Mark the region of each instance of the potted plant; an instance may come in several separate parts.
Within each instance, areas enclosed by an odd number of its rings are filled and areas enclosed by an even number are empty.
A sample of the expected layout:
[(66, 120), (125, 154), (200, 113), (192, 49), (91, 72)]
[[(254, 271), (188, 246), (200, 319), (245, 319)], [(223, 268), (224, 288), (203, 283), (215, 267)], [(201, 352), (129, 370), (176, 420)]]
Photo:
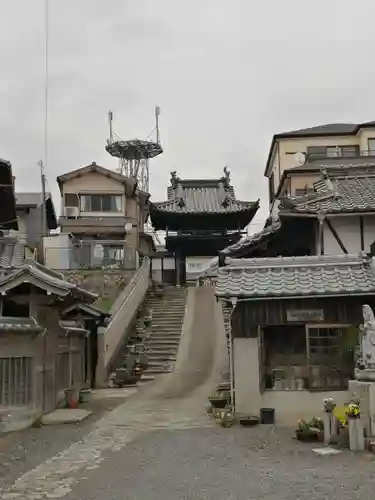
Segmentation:
[(318, 440), (318, 434), (317, 429), (311, 427), (309, 423), (307, 421), (303, 420), (299, 420), (297, 428), (295, 432), (296, 436), (296, 438), (300, 441), (309, 442)]
[(254, 426), (259, 424), (260, 420), (259, 416), (255, 415), (241, 415), (239, 418), (240, 425), (248, 427), (249, 426)]
[(82, 403), (86, 403), (90, 401), (92, 396), (92, 389), (88, 387), (88, 384), (86, 384), (86, 387), (80, 389), (79, 394), (79, 402)]
[(221, 409), (226, 407), (228, 402), (227, 399), (219, 396), (212, 396), (208, 398), (208, 399), (213, 408), (217, 409)]
[(228, 428), (234, 425), (235, 421), (233, 410), (230, 406), (219, 411), (218, 412), (218, 416), (216, 417), (216, 421), (221, 427)]

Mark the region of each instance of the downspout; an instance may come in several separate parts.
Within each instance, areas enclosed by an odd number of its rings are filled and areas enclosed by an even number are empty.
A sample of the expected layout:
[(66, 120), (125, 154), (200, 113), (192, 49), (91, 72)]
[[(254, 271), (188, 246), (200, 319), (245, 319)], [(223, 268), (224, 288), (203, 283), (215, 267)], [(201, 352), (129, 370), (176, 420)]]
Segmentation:
[(46, 335), (47, 329), (46, 327), (43, 331), (42, 335), (43, 339), (43, 366), (42, 370), (43, 370), (42, 391), (42, 408), (43, 414), (46, 410), (46, 384), (47, 364), (46, 360), (47, 354), (47, 339)]
[(318, 255), (324, 255), (324, 224), (325, 216), (324, 212), (318, 212), (319, 231), (318, 232), (318, 246), (319, 244), (318, 251)]
[(231, 301), (232, 306), (231, 311), (229, 317), (228, 331), (229, 335), (229, 358), (230, 380), (230, 385), (231, 399), (234, 416), (235, 414), (236, 403), (235, 400), (235, 383), (234, 360), (233, 338), (232, 333), (232, 316), (234, 312), (237, 302), (237, 298), (232, 298)]

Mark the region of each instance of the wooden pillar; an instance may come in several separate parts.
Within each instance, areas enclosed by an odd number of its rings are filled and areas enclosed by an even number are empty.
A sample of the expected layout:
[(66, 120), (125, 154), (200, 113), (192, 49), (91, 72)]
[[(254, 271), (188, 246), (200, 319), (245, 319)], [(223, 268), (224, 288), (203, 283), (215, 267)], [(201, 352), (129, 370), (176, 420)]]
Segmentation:
[(176, 278), (176, 286), (178, 286), (178, 288), (181, 284), (181, 274), (180, 253), (178, 249), (175, 254), (175, 260)]

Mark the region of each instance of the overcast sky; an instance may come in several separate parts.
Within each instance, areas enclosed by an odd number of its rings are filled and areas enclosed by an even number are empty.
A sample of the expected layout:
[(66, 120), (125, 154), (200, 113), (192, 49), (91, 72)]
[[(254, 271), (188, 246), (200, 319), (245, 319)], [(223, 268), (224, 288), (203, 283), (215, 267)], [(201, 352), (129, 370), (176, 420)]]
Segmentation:
[[(161, 138), (165, 153), (151, 163), (151, 191), (153, 201), (164, 199), (171, 170), (177, 170), (181, 177), (219, 177), (225, 164), (229, 166), (239, 199), (261, 199), (262, 207), (256, 216), (252, 230), (260, 229), (267, 214), (267, 185), (263, 173), (272, 135), (286, 130), (339, 121), (357, 122), (375, 120), (374, 98), (375, 78), (374, 54), (375, 40), (374, 20), (375, 0), (316, 0), (312, 2), (297, 0), (50, 0), (50, 63), (48, 184), (59, 205), (56, 176), (94, 161), (109, 168), (115, 168), (117, 162), (103, 150), (108, 134), (107, 114), (111, 108), (114, 113), (114, 129), (123, 138), (146, 138), (154, 127), (154, 106), (161, 106)], [(0, 0), (0, 51), (1, 67), (0, 90), (0, 156), (12, 162), (17, 191), (40, 189), (37, 162), (44, 154), (44, 0)]]

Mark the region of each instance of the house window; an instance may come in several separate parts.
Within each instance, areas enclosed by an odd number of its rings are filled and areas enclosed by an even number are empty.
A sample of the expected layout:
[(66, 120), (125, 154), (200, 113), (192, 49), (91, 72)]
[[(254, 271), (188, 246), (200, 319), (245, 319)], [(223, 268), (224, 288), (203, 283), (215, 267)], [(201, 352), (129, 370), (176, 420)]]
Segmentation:
[(66, 193), (64, 196), (64, 201), (65, 207), (78, 207), (79, 205), (79, 198), (77, 194), (75, 193)]
[(118, 244), (119, 245), (111, 244), (101, 244), (99, 243), (94, 245), (93, 253), (92, 262), (90, 267), (99, 267), (111, 265), (122, 266), (124, 261), (124, 245)]
[(26, 318), (30, 317), (30, 305), (29, 300), (27, 300), (20, 302), (13, 300), (7, 297), (3, 297), (2, 302), (2, 317), (21, 318)]
[(261, 328), (261, 379), (264, 390), (307, 390), (314, 391), (337, 390), (347, 390), (348, 382), (354, 375), (354, 347), (357, 341), (357, 332), (346, 326), (338, 325), (305, 325), (294, 325), (265, 327)]
[(308, 160), (313, 161), (320, 158), (333, 157), (355, 157), (359, 155), (359, 145), (352, 145), (342, 146), (336, 145), (338, 146), (307, 146), (307, 154)]
[(122, 195), (103, 195), (95, 194), (93, 195), (80, 195), (80, 208), (81, 212), (110, 212), (117, 213), (122, 212)]
[(369, 138), (368, 141), (368, 155), (375, 155), (375, 138)]

